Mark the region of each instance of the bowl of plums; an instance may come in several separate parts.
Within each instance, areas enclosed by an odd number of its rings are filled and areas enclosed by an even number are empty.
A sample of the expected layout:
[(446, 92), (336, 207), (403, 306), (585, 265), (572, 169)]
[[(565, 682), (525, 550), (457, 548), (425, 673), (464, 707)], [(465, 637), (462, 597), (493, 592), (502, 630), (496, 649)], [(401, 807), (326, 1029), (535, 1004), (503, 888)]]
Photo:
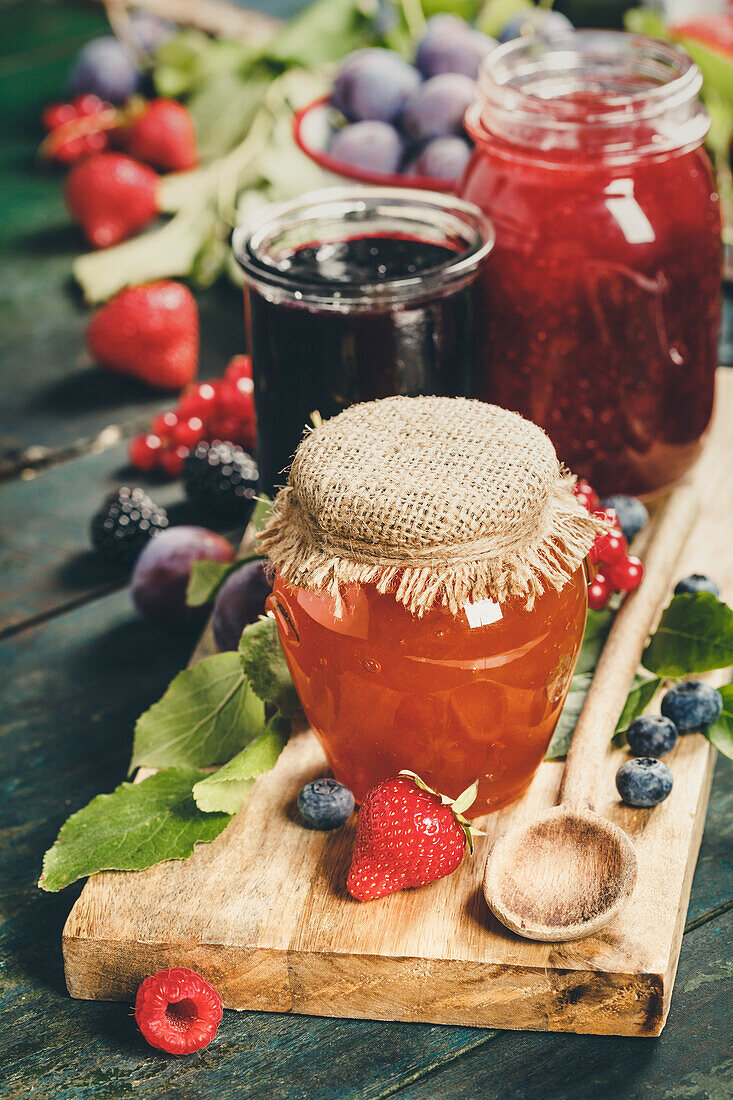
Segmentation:
[(299, 112), (294, 121), (295, 141), (308, 156), (335, 177), (396, 186), (422, 187), (445, 192), (454, 191), (471, 157), (473, 145), (464, 125), (464, 116), (476, 97), (476, 84), (482, 60), (501, 42), (530, 33), (553, 40), (573, 32), (572, 24), (560, 13), (538, 8), (526, 10), (508, 22), (496, 40), (456, 16), (442, 13), (429, 19), (411, 62), (394, 50), (376, 47), (359, 49), (346, 56), (339, 67), (329, 96), (319, 99)]

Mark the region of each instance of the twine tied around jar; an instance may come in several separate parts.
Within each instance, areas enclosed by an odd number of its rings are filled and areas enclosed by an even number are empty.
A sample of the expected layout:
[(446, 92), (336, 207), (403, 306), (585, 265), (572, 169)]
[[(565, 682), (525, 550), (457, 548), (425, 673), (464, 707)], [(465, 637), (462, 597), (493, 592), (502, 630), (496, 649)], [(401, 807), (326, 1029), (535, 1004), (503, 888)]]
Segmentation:
[(529, 609), (548, 586), (560, 591), (582, 562), (604, 523), (589, 513), (573, 496), (574, 477), (561, 468), (551, 441), (540, 428), (519, 415), (481, 401), (462, 398), (399, 396), (352, 406), (304, 435), (296, 452), (286, 486), (276, 496), (273, 515), (260, 536), (261, 547), (280, 576), (290, 585), (331, 595), (340, 616), (343, 590), (346, 585), (372, 583), (420, 617), (436, 604), (447, 606), (455, 615), (468, 600), (522, 598)]

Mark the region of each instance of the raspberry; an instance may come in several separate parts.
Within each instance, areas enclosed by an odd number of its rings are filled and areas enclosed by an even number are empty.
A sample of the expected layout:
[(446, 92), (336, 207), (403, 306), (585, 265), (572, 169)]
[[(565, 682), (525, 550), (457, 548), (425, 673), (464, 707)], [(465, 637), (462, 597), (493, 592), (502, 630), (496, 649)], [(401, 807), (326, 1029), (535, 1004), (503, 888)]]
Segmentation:
[(150, 1045), (168, 1053), (182, 1055), (205, 1048), (215, 1036), (223, 1013), (222, 1001), (216, 990), (198, 973), (185, 967), (175, 967), (150, 976), (143, 981), (138, 990), (135, 1006), (136, 1021), (143, 1036)]

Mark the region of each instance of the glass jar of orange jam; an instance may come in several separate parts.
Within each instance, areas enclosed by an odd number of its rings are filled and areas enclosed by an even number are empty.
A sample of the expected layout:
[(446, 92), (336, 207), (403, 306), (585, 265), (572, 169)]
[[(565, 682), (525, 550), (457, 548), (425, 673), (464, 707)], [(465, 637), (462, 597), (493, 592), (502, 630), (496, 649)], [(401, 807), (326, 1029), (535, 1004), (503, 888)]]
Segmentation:
[(600, 523), (573, 496), (573, 480), (562, 467), (547, 435), (519, 415), (480, 401), (460, 398), (398, 396), (352, 406), (304, 435), (260, 541), (276, 574), (268, 609), (275, 618), (286, 662), (306, 716), (322, 746), (334, 776), (362, 800), (370, 788), (407, 768), (441, 794), (454, 798), (478, 780), (478, 795), (469, 812), (475, 817), (513, 801), (527, 788), (547, 749), (565, 701), (583, 638), (587, 605), (585, 560)]
[(417, 619), (390, 594), (380, 594), (373, 585), (352, 585), (344, 591), (342, 616), (336, 615), (331, 597), (295, 588), (277, 578), (268, 605), (275, 614), (285, 657), (305, 714), (320, 742), (336, 779), (350, 788), (359, 802), (370, 787), (408, 767), (435, 789), (454, 798), (479, 778), (478, 798), (468, 813), (474, 817), (512, 802), (526, 789), (545, 754), (564, 703), (582, 639), (586, 618), (586, 580), (582, 566), (560, 592), (547, 591), (528, 612), (518, 598), (501, 605), (489, 600), (466, 606), (457, 616), (442, 606)]

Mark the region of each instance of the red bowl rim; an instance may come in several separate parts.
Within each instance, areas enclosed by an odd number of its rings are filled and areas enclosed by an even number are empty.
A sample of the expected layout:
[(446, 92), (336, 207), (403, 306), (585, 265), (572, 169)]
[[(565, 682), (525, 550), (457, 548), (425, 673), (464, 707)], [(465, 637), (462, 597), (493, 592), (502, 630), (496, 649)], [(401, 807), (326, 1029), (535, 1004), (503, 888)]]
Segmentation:
[(445, 193), (455, 193), (454, 187), (445, 181), (426, 176), (398, 173), (366, 172), (344, 163), (320, 150), (315, 150), (306, 144), (302, 132), (304, 120), (311, 111), (330, 103), (330, 96), (324, 95), (296, 112), (293, 122), (293, 136), (299, 148), (312, 160), (321, 167), (333, 173), (364, 183), (381, 184), (399, 187), (429, 190)]

